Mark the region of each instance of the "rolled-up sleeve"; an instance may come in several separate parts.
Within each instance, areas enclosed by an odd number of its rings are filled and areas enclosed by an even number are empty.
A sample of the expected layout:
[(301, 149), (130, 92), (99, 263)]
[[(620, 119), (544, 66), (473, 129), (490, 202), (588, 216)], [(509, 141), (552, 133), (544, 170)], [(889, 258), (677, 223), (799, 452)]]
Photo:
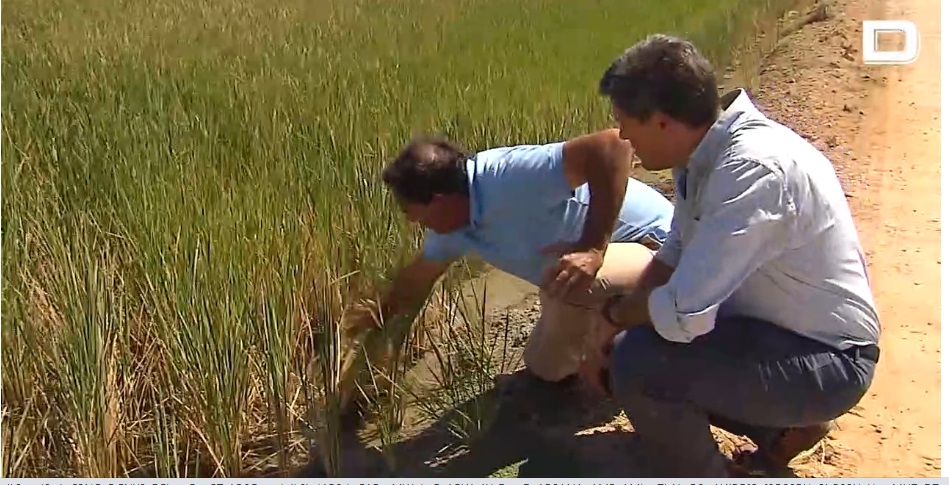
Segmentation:
[(425, 234), (425, 238), (422, 250), (422, 254), (425, 259), (442, 262), (449, 262), (458, 259), (465, 254), (463, 249), (453, 235), (444, 235), (436, 233), (431, 230), (426, 230)]
[(669, 256), (676, 255), (678, 260), (670, 280), (651, 292), (648, 303), (650, 317), (657, 332), (667, 340), (686, 343), (712, 330), (719, 307), (744, 281), (748, 276), (782, 248), (789, 221), (794, 212), (783, 178), (756, 160), (739, 159), (726, 162), (711, 173), (704, 187), (700, 205), (703, 209), (692, 236), (685, 246), (677, 248), (678, 255), (670, 249)]

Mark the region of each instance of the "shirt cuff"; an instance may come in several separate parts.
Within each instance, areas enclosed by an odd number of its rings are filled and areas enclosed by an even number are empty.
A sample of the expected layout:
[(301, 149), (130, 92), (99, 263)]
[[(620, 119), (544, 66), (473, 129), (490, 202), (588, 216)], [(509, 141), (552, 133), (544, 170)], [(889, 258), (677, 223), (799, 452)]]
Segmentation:
[(656, 331), (665, 339), (673, 342), (688, 343), (694, 339), (711, 331), (714, 327), (718, 305), (714, 305), (702, 311), (693, 313), (679, 313), (676, 309), (676, 302), (670, 290), (666, 285), (653, 290), (648, 299), (648, 310), (650, 318)]

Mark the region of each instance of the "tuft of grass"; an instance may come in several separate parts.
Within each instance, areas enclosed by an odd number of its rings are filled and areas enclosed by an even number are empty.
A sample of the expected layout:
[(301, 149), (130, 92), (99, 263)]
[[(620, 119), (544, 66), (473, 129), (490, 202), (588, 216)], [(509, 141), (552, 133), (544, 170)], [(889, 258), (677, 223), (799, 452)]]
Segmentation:
[[(377, 177), (382, 163), (416, 132), (442, 133), (473, 151), (493, 146), (559, 140), (609, 125), (608, 110), (594, 89), (600, 73), (619, 52), (649, 32), (664, 31), (690, 36), (721, 66), (755, 37), (749, 33), (796, 2), (792, 0), (667, 0), (656, 2), (546, 0), (499, 2), (417, 0), (223, 1), (9, 0), (2, 21), (2, 219), (2, 402), (3, 476), (233, 476), (279, 474), (296, 465), (315, 448), (330, 475), (342, 470), (338, 420), (348, 390), (344, 375), (350, 356), (344, 311), (387, 282), (392, 270), (418, 249), (420, 231), (405, 224)], [(472, 321), (445, 331), (443, 348), (448, 403), (489, 385), (488, 343)], [(404, 328), (406, 344), (389, 367), (374, 366), (370, 376), (383, 391), (407, 387), (396, 377), (437, 338), (426, 318)], [(458, 424), (459, 435), (479, 429), (478, 417)], [(385, 419), (397, 421), (399, 412), (384, 412)]]
[(509, 332), (509, 322), (505, 319), (495, 321), (486, 315), (486, 286), (482, 286), (481, 295), (477, 294), (476, 283), (471, 279), (465, 279), (445, 288), (448, 311), (444, 324), (430, 326), (429, 339), (434, 343), (427, 359), (423, 364), (427, 382), (413, 383), (413, 403), (424, 417), (431, 421), (440, 421), (447, 431), (463, 444), (470, 444), (484, 434), (494, 421), (497, 409), (493, 394), (496, 376), (509, 372), (515, 364), (514, 353)]

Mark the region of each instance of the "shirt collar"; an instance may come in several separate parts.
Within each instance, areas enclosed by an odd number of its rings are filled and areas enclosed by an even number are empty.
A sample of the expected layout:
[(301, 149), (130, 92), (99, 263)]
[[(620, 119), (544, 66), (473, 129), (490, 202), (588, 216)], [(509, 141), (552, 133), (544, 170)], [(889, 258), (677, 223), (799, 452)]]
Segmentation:
[(691, 155), (687, 167), (691, 169), (698, 169), (708, 165), (718, 159), (718, 154), (730, 137), (733, 124), (744, 115), (759, 115), (760, 113), (744, 89), (737, 89), (727, 93), (721, 98), (721, 102), (723, 110), (716, 121), (710, 128)]

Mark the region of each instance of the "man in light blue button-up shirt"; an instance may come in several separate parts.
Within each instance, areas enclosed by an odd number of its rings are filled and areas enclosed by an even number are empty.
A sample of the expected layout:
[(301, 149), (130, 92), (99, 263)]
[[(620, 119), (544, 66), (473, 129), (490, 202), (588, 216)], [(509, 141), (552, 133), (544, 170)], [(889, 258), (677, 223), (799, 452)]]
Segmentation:
[(439, 278), (452, 263), (469, 253), (540, 288), (542, 315), (533, 330), (524, 353), (531, 390), (555, 391), (552, 396), (567, 397), (577, 381), (580, 360), (599, 314), (591, 303), (636, 284), (640, 274), (669, 233), (674, 205), (653, 188), (631, 177), (632, 149), (614, 128), (562, 141), (491, 148), (469, 156), (450, 142), (422, 139), (411, 142), (386, 166), (382, 177), (408, 219), (426, 228), (424, 245), (420, 254), (397, 272), (390, 289), (380, 300), (382, 318), (386, 323), (401, 315), (410, 321)]
[[(830, 421), (850, 410), (865, 394), (876, 366), (880, 328), (860, 241), (844, 194), (830, 161), (803, 138), (760, 112), (743, 89), (719, 97), (714, 69), (688, 41), (657, 34), (630, 48), (611, 65), (601, 80), (600, 92), (609, 98), (623, 138), (628, 139), (647, 170), (673, 169), (676, 197), (671, 234), (644, 272), (638, 288), (603, 305), (603, 345), (612, 352), (609, 359), (612, 390), (640, 435), (650, 443), (641, 448), (657, 454), (652, 462), (682, 476), (721, 477), (735, 472), (737, 463), (774, 472), (827, 434)], [(720, 454), (709, 430), (710, 423), (750, 438), (758, 448), (729, 462)], [(583, 366), (584, 374), (598, 375), (604, 356), (591, 356)]]

